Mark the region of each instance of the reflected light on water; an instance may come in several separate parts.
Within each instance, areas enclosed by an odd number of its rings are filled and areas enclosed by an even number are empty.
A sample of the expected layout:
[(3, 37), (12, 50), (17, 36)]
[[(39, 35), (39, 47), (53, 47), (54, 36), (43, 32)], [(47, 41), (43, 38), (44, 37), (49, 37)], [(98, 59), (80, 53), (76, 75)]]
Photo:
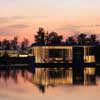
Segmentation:
[[(26, 99), (33, 100), (33, 99), (40, 100), (52, 100), (50, 99), (57, 100), (65, 100), (67, 99), (72, 100), (76, 98), (78, 99), (76, 100), (93, 100), (95, 99), (91, 99), (96, 96), (97, 97), (99, 96), (100, 90), (99, 91), (100, 85), (98, 84), (97, 86), (96, 81), (99, 80), (100, 80), (99, 78), (96, 80), (96, 75), (95, 68), (86, 67), (83, 71), (84, 75), (82, 76), (83, 82), (81, 85), (77, 83), (76, 85), (73, 85), (74, 81), (73, 72), (73, 68), (36, 68), (32, 70), (34, 71), (24, 70), (10, 70), (6, 71), (4, 70), (0, 71), (0, 99), (3, 100), (28, 100)], [(78, 72), (74, 75), (78, 76)], [(77, 80), (80, 81), (80, 80), (81, 79)], [(84, 97), (84, 99), (81, 98)], [(97, 91), (99, 92), (96, 92)]]

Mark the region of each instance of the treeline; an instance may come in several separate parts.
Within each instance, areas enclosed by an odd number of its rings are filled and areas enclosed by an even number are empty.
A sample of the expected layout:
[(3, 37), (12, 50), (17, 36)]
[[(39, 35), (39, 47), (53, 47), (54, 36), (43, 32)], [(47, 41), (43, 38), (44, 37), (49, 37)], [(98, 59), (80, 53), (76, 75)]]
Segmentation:
[[(72, 36), (68, 37), (67, 38), (62, 36), (63, 35), (58, 35), (58, 33), (54, 32), (49, 32), (51, 33), (47, 32), (44, 32), (46, 31), (42, 28), (39, 28), (37, 34), (35, 36), (34, 44), (33, 42), (32, 45), (93, 45), (95, 46), (100, 45), (100, 41), (98, 39), (97, 41), (97, 36), (94, 34), (92, 34), (88, 36), (88, 35), (84, 33), (80, 33), (79, 36), (78, 34), (76, 38), (76, 36)], [(11, 40), (5, 39), (1, 41), (0, 42), (0, 49), (3, 50), (15, 50), (22, 51), (22, 52), (28, 49), (29, 45), (29, 40), (25, 38), (23, 40), (20, 44), (18, 41), (18, 37), (15, 37)]]
[[(33, 44), (40, 45), (63, 45), (61, 44), (68, 45), (95, 45), (95, 46), (100, 44), (100, 42), (98, 39), (97, 41), (97, 36), (95, 34), (91, 34), (89, 37), (88, 34), (84, 33), (80, 33), (79, 35), (76, 36), (78, 37), (72, 36), (66, 38), (65, 36), (64, 39), (62, 35), (58, 35), (58, 33), (54, 32), (49, 32), (51, 33), (47, 32), (44, 32), (46, 31), (42, 28), (39, 28), (39, 29), (36, 35), (35, 36), (35, 43)], [(65, 41), (62, 40), (66, 39), (65, 40)]]
[(12, 50), (23, 51), (27, 50), (29, 43), (28, 39), (24, 38), (24, 39), (20, 44), (18, 41), (18, 37), (15, 37), (11, 40), (5, 39), (1, 41), (0, 42), (0, 49), (3, 50)]

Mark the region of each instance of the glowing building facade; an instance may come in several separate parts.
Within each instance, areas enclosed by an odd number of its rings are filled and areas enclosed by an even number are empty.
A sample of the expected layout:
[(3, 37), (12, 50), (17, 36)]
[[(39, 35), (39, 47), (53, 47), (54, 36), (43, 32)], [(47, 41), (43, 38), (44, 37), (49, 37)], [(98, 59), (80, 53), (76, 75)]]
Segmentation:
[[(73, 61), (73, 56), (76, 56), (74, 55), (76, 52), (77, 56), (80, 56), (80, 54), (80, 53), (84, 54), (82, 55), (81, 56), (83, 56), (83, 62), (86, 63), (95, 63), (94, 47), (90, 46), (34, 46), (32, 47), (31, 48), (31, 53), (35, 58), (35, 63), (63, 63), (67, 62), (68, 63), (72, 63)], [(75, 52), (74, 48), (78, 48), (77, 49)]]

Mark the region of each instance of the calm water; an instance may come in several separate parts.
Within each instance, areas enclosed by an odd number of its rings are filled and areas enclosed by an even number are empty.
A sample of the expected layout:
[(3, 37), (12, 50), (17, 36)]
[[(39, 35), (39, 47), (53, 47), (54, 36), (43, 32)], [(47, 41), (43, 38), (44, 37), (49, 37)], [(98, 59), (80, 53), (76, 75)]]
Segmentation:
[(31, 71), (25, 70), (12, 70), (6, 71), (4, 70), (0, 71), (0, 100), (39, 100), (78, 100), (99, 100), (100, 98), (100, 78), (96, 75), (95, 70), (95, 68), (83, 68), (81, 72), (74, 70), (71, 68), (63, 69), (65, 68), (58, 68), (60, 69), (54, 68), (36, 68)]

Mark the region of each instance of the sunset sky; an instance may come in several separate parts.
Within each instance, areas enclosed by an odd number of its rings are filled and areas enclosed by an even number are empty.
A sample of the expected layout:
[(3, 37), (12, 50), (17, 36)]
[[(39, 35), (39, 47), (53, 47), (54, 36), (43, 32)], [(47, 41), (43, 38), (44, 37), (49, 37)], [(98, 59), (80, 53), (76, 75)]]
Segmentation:
[(59, 32), (57, 33), (62, 34), (67, 37), (67, 36), (76, 34), (82, 32), (90, 33), (94, 33), (99, 34), (100, 32), (100, 0), (0, 0), (0, 37), (1, 39), (8, 38), (6, 39), (11, 39), (15, 36), (19, 36), (19, 40), (22, 40), (22, 38), (28, 38), (31, 42), (35, 40), (33, 38), (37, 31), (39, 27), (41, 27), (45, 28), (46, 32), (48, 30), (49, 32), (54, 31)]

